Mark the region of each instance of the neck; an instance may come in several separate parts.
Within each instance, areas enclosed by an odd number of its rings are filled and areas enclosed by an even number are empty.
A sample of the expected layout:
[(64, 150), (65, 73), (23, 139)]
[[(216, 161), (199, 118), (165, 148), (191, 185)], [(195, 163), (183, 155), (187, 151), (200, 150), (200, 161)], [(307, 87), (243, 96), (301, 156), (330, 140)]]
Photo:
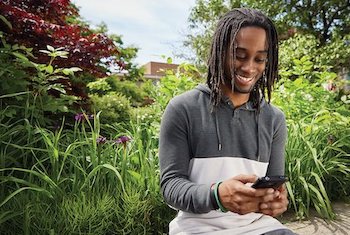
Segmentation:
[(246, 103), (249, 99), (250, 93), (246, 93), (234, 92), (233, 93), (231, 87), (229, 87), (226, 85), (221, 85), (221, 88), (224, 95), (228, 97), (231, 101), (233, 103), (234, 107), (238, 107)]

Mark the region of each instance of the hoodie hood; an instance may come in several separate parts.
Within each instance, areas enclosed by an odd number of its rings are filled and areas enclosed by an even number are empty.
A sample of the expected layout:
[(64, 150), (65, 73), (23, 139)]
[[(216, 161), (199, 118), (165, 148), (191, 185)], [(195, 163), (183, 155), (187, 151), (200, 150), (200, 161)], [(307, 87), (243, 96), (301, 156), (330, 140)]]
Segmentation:
[[(196, 89), (210, 96), (211, 92), (211, 91), (207, 84), (201, 84), (197, 85), (195, 89)], [(253, 106), (252, 102), (250, 101), (249, 101), (240, 107), (242, 108), (249, 111), (257, 111)], [(223, 95), (222, 97), (222, 101), (220, 102), (226, 102), (224, 103), (230, 102), (233, 108), (235, 109), (234, 105), (232, 103), (227, 96)], [(264, 97), (260, 103), (260, 108), (263, 108), (266, 104)]]

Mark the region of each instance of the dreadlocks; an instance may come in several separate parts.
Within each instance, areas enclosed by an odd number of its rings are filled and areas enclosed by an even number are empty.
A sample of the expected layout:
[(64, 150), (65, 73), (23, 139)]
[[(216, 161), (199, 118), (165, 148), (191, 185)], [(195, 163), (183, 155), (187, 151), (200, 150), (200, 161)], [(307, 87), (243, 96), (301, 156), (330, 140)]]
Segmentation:
[[(241, 28), (249, 26), (255, 26), (265, 29), (267, 37), (268, 49), (267, 62), (263, 76), (259, 79), (250, 93), (249, 101), (252, 101), (254, 107), (259, 110), (261, 101), (265, 96), (266, 92), (268, 96), (268, 101), (270, 103), (272, 86), (278, 78), (278, 38), (276, 29), (272, 21), (258, 10), (243, 8), (238, 8), (230, 11), (223, 16), (218, 23), (212, 42), (208, 63), (208, 68), (207, 83), (211, 91), (210, 101), (213, 109), (219, 105), (222, 96), (222, 92), (220, 88), (221, 84), (225, 84), (228, 80), (234, 78), (235, 70), (233, 63), (230, 63), (230, 70), (229, 74), (225, 73), (226, 60), (234, 61), (236, 57), (236, 47), (235, 42), (237, 33)], [(234, 88), (234, 83), (231, 81), (232, 91)]]

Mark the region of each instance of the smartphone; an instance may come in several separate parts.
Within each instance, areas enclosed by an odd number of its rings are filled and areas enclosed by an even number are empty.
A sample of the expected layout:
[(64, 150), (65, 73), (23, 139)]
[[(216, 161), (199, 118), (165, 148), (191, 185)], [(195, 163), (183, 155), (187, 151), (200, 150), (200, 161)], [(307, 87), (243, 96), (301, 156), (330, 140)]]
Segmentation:
[(257, 189), (260, 188), (272, 188), (276, 189), (279, 187), (289, 179), (285, 176), (265, 176), (263, 177), (259, 177), (257, 181), (254, 183), (253, 183), (252, 187)]

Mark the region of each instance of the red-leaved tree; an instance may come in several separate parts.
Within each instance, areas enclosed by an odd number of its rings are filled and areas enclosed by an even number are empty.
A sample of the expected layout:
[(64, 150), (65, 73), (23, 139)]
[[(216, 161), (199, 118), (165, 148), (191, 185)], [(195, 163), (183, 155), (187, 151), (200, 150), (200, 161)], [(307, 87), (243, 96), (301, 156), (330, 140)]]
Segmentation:
[(103, 34), (98, 34), (94, 33), (88, 28), (75, 23), (78, 16), (78, 12), (75, 6), (70, 3), (70, 0), (0, 0), (0, 15), (4, 16), (12, 25), (12, 30), (0, 21), (0, 31), (4, 32), (7, 41), (12, 44), (18, 44), (33, 48), (33, 52), (38, 63), (45, 63), (50, 59), (44, 54), (38, 51), (44, 49), (49, 45), (55, 48), (63, 47), (69, 54), (68, 59), (56, 59), (54, 64), (61, 67), (79, 67), (85, 71), (97, 76), (105, 76), (107, 69), (110, 65), (122, 67), (123, 63), (117, 59), (118, 50), (111, 39)]

